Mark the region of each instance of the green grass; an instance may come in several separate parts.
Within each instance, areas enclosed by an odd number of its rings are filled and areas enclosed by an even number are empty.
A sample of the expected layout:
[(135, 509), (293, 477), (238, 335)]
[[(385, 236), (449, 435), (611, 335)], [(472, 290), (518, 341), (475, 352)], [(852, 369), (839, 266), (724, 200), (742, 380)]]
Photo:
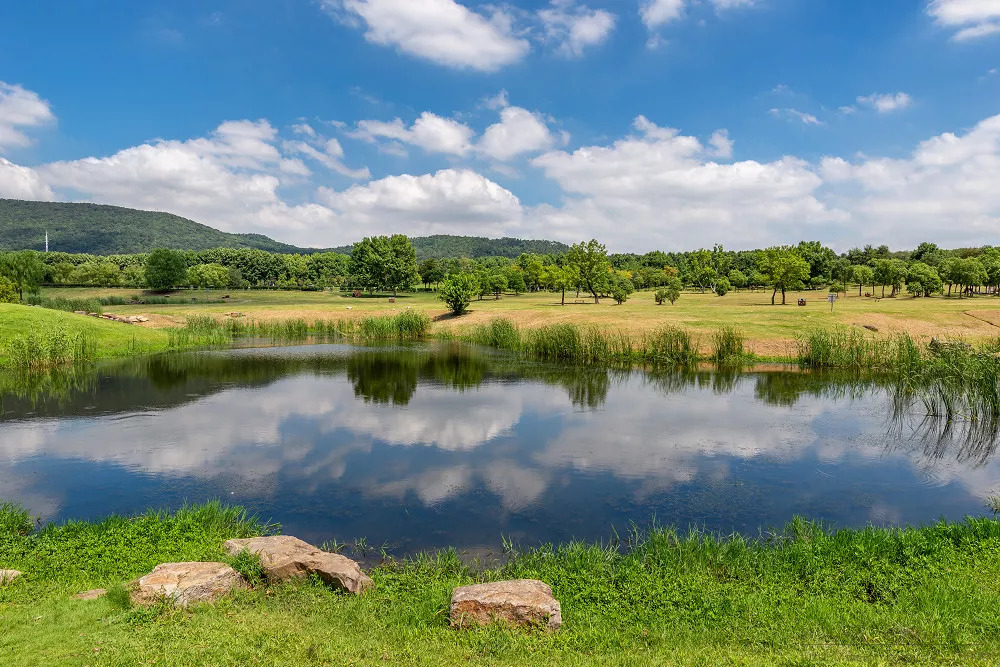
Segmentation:
[[(1000, 523), (989, 517), (903, 529), (874, 528), (832, 531), (800, 519), (754, 540), (653, 527), (599, 544), (574, 543), (530, 548), (509, 546), (505, 562), (484, 566), (464, 561), (453, 549), (400, 561), (388, 560), (370, 571), (376, 587), (362, 597), (339, 594), (312, 580), (265, 587), (254, 562), (229, 561), (258, 580), (258, 585), (213, 605), (181, 610), (131, 608), (121, 585), (164, 561), (223, 559), (222, 540), (269, 531), (241, 511), (214, 504), (136, 517), (48, 526), (30, 535), (0, 533), (0, 563), (24, 571), (22, 579), (0, 588), (0, 653), (4, 665), (134, 664), (136, 655), (153, 664), (682, 664), (991, 663), (1000, 648)], [(460, 633), (447, 626), (448, 600), (455, 585), (522, 576), (547, 581), (562, 604), (564, 626), (558, 633), (512, 631), (498, 627)], [(99, 586), (114, 593), (97, 601), (73, 601), (71, 594)], [(0, 508), (0, 526), (21, 522), (19, 507)]]
[[(84, 339), (91, 348), (87, 355), (92, 360), (129, 356), (138, 353), (156, 352), (167, 348), (169, 340), (168, 332), (37, 307), (9, 304), (0, 304), (0, 367), (8, 366), (17, 361), (19, 353), (16, 349), (12, 357), (11, 345), (18, 346), (18, 339), (27, 345), (33, 338), (36, 349), (40, 346), (46, 349), (37, 353), (48, 356), (50, 337), (61, 331), (69, 341)], [(69, 343), (64, 346), (57, 346), (56, 350), (69, 348)]]

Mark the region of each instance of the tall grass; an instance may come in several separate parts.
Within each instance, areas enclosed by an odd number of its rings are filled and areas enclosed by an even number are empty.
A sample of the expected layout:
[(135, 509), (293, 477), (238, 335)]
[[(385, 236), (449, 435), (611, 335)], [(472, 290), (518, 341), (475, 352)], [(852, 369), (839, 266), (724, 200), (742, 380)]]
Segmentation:
[(645, 361), (654, 365), (676, 365), (687, 366), (698, 362), (699, 356), (696, 342), (688, 332), (674, 326), (666, 326), (654, 332), (646, 337), (643, 347), (643, 355)]
[(59, 327), (45, 331), (30, 333), (26, 335), (13, 337), (4, 344), (6, 365), (23, 370), (38, 370), (60, 366), (72, 363), (91, 363), (96, 357), (96, 344), (85, 332), (69, 333), (63, 328)]
[(471, 340), (477, 344), (503, 350), (516, 351), (521, 349), (521, 331), (514, 322), (507, 318), (498, 317), (485, 324), (479, 325), (472, 330)]
[(430, 325), (430, 320), (427, 315), (409, 310), (395, 315), (373, 316), (362, 318), (358, 324), (358, 334), (362, 340), (371, 341), (417, 340), (425, 336)]

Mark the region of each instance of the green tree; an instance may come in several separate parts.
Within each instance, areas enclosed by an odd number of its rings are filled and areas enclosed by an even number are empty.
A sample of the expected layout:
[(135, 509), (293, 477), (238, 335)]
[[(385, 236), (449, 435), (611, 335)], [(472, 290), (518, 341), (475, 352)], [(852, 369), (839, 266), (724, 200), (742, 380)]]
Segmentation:
[(906, 282), (907, 291), (915, 296), (923, 296), (928, 297), (943, 290), (943, 283), (940, 276), (936, 270), (930, 266), (922, 262), (915, 262), (909, 267)]
[(714, 289), (715, 293), (719, 296), (724, 296), (731, 290), (731, 285), (728, 279), (724, 278), (720, 278), (716, 283)]
[(565, 294), (567, 289), (571, 289), (579, 284), (579, 275), (575, 266), (566, 265), (561, 267), (554, 265), (548, 265), (543, 275), (543, 279), (550, 288), (561, 292), (561, 305), (565, 305)]
[(859, 285), (859, 298), (862, 294), (864, 285), (870, 284), (874, 285), (874, 279), (875, 271), (869, 266), (861, 265), (859, 266), (854, 266), (852, 273), (852, 280)]
[(146, 260), (145, 274), (147, 286), (153, 291), (165, 291), (184, 283), (187, 272), (187, 263), (183, 252), (164, 248), (157, 248), (150, 253)]
[(427, 289), (432, 285), (435, 285), (445, 278), (444, 268), (441, 262), (433, 258), (423, 260), (419, 265), (418, 270), (421, 281)]
[(230, 279), (229, 269), (217, 263), (195, 265), (188, 270), (188, 279), (191, 285), (200, 288), (210, 288), (214, 289), (226, 287), (229, 283)]
[(0, 303), (18, 303), (20, 300), (17, 293), (16, 288), (13, 282), (4, 276), (0, 276)]
[(786, 304), (786, 291), (794, 288), (809, 278), (809, 265), (802, 257), (795, 248), (788, 246), (776, 246), (765, 249), (762, 253), (760, 261), (762, 271), (767, 278), (768, 284), (773, 287), (771, 302), (774, 306), (776, 293), (780, 290), (782, 294), (782, 305)]
[(599, 296), (607, 290), (611, 276), (611, 265), (607, 254), (606, 247), (592, 238), (588, 243), (581, 242), (573, 245), (566, 255), (566, 262), (576, 270), (581, 285), (593, 295), (595, 303), (599, 303)]
[(367, 237), (353, 245), (350, 262), (350, 275), (353, 283), (371, 292), (377, 289), (392, 290), (394, 295), (400, 290), (409, 289), (420, 280), (415, 251), (409, 238), (404, 235), (397, 234), (390, 237), (383, 236)]
[(738, 290), (747, 286), (748, 279), (744, 273), (736, 268), (728, 272), (728, 281), (732, 287)]
[(666, 300), (669, 300), (672, 305), (679, 299), (682, 288), (682, 283), (679, 277), (674, 276), (674, 277), (669, 278), (664, 288)]
[(610, 280), (609, 289), (610, 296), (620, 305), (626, 301), (635, 290), (633, 283), (625, 276), (617, 272), (612, 275)]
[(24, 292), (31, 294), (37, 293), (46, 273), (46, 268), (36, 251), (26, 250), (0, 254), (0, 275), (8, 279), (13, 285), (19, 300), (23, 300)]
[(455, 315), (461, 315), (466, 312), (473, 298), (479, 291), (479, 283), (472, 274), (453, 274), (444, 280), (439, 290), (438, 298), (445, 302)]
[(506, 279), (508, 289), (518, 295), (526, 291), (527, 287), (523, 271), (515, 265), (513, 265), (506, 268), (504, 272)]
[(395, 296), (398, 290), (410, 290), (420, 279), (416, 259), (416, 253), (409, 238), (401, 234), (390, 236), (387, 243), (386, 264), (384, 271), (384, 288), (392, 290)]

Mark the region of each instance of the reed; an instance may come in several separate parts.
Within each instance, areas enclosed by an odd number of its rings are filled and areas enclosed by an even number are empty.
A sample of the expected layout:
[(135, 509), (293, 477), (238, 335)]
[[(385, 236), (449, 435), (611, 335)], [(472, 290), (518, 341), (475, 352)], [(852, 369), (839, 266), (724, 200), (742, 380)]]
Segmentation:
[(372, 341), (417, 340), (424, 337), (430, 325), (429, 317), (421, 313), (410, 311), (405, 311), (396, 315), (374, 316), (362, 318), (357, 324), (357, 334), (362, 340)]
[(31, 333), (21, 336), (15, 336), (6, 342), (4, 356), (7, 365), (18, 369), (35, 371), (75, 363), (90, 363), (96, 358), (96, 344), (85, 332), (71, 333), (60, 327), (44, 331)]
[(726, 326), (719, 329), (713, 334), (712, 345), (712, 360), (719, 364), (732, 365), (742, 363), (748, 356), (745, 347), (745, 336), (735, 328)]
[(666, 326), (654, 332), (646, 337), (643, 346), (642, 354), (644, 361), (655, 366), (662, 365), (679, 365), (686, 366), (696, 364), (699, 360), (697, 344), (688, 331), (672, 326)]
[(471, 334), (471, 340), (477, 344), (504, 350), (519, 351), (522, 345), (522, 338), (520, 330), (514, 322), (507, 318), (498, 317), (485, 324), (481, 324), (474, 328)]

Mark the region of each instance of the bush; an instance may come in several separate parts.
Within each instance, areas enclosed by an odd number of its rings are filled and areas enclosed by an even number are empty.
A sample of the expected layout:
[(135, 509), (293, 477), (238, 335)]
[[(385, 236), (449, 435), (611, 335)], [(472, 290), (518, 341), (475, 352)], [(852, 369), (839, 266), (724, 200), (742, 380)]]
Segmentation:
[(731, 289), (731, 285), (729, 281), (724, 278), (720, 278), (717, 282), (714, 289), (715, 293), (719, 296), (725, 296)]
[(635, 290), (633, 283), (627, 278), (616, 275), (612, 280), (610, 287), (610, 295), (619, 305), (625, 302), (628, 298)]
[(654, 299), (657, 305), (663, 305), (664, 301), (668, 300), (668, 293), (666, 289), (661, 288), (657, 290), (654, 294)]
[(475, 277), (469, 274), (457, 274), (448, 277), (441, 285), (438, 298), (446, 303), (455, 315), (461, 315), (465, 313), (473, 298), (479, 294), (479, 284)]
[(0, 303), (18, 303), (19, 299), (17, 293), (14, 283), (5, 277), (0, 276)]

